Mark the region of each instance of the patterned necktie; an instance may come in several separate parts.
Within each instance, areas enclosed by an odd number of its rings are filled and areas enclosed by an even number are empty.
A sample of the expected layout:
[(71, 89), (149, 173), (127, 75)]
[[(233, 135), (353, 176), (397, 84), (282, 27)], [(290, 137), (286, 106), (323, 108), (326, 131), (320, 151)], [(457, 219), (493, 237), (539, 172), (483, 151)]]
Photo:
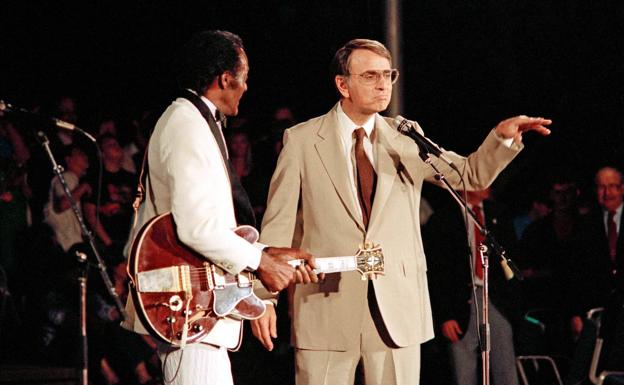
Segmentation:
[(370, 218), (376, 185), (377, 177), (374, 169), (368, 157), (365, 152), (363, 142), (367, 132), (361, 127), (354, 131), (356, 139), (354, 151), (355, 155), (357, 175), (357, 189), (359, 202), (361, 207), (363, 220), (365, 228), (367, 228)]
[[(483, 235), (475, 223), (474, 228), (474, 245), (475, 243), (474, 252), (475, 263), (474, 264), (475, 274), (479, 279), (483, 279), (483, 267), (480, 253), (479, 252), (479, 247), (483, 242), (485, 240)], [(477, 221), (483, 226), (484, 220), (481, 207), (475, 205), (473, 208)]]
[(616, 259), (617, 249), (617, 240), (618, 236), (617, 231), (617, 227), (614, 218), (615, 212), (609, 210), (607, 220), (607, 233), (609, 246), (610, 258), (614, 263)]

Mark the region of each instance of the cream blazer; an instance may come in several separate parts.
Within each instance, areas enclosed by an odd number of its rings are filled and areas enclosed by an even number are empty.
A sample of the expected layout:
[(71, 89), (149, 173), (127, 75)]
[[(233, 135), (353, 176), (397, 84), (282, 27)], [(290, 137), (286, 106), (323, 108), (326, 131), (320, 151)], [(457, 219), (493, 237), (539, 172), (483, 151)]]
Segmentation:
[[(346, 158), (338, 133), (338, 119), (335, 107), (329, 113), (285, 130), (284, 143), (271, 183), (267, 208), (262, 225), (261, 242), (276, 246), (291, 246), (296, 234), (300, 234), (300, 247), (318, 257), (353, 255), (364, 241), (381, 245), (385, 259), (385, 275), (373, 281), (374, 291), (383, 320), (393, 342), (400, 347), (422, 343), (434, 337), (426, 273), (427, 269), (419, 225), (419, 206), (423, 180), (434, 181), (433, 169), (419, 158), (417, 146), (411, 139), (402, 135), (390, 126), (392, 119), (376, 115), (375, 120), (376, 140), (374, 144), (378, 180), (368, 232), (364, 227), (353, 196), (345, 164)], [(364, 313), (367, 309), (367, 282), (361, 280), (358, 272), (330, 273), (322, 284), (296, 285), (293, 306), (293, 345), (302, 349), (343, 351), (358, 343)], [(465, 158), (452, 152), (446, 153), (460, 169), (468, 189), (486, 188), (521, 149), (522, 145), (514, 144), (509, 148), (492, 130), (477, 151)], [(435, 158), (434, 163), (455, 187), (459, 187), (459, 177), (447, 166)]]
[[(226, 168), (216, 141), (206, 121), (198, 110), (187, 99), (179, 98), (170, 105), (160, 118), (150, 139), (148, 154), (150, 172), (146, 188), (146, 198), (139, 210), (137, 224), (131, 232), (131, 241), (142, 226), (153, 217), (171, 211), (177, 226), (177, 234), (181, 241), (230, 273), (237, 274), (248, 267), (256, 267), (260, 259), (261, 250), (236, 235), (232, 230), (236, 225), (231, 188)], [(238, 344), (240, 332), (240, 322), (224, 317), (208, 335), (204, 342), (232, 348)], [(121, 325), (140, 333), (147, 333), (136, 313), (131, 295), (126, 307), (129, 318)]]

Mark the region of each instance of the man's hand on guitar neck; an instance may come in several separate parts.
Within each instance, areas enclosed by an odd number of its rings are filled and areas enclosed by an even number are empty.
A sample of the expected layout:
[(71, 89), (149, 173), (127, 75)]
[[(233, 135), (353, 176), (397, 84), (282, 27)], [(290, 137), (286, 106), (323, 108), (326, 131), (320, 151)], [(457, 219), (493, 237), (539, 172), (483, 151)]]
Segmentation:
[[(291, 283), (303, 283), (318, 282), (318, 277), (312, 270), (316, 267), (314, 261), (314, 257), (308, 253), (298, 249), (288, 248), (268, 247), (263, 250), (261, 259), (258, 267), (256, 273), (261, 282), (269, 291), (274, 292), (280, 291), (287, 287)], [(306, 262), (295, 268), (290, 265), (287, 261), (301, 259)]]

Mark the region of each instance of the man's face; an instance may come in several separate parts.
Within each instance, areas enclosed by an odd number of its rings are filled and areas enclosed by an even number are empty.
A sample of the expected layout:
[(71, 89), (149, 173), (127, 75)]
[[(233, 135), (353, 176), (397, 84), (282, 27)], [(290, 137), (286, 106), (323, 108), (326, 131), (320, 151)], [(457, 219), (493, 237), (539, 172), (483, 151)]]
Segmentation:
[(578, 190), (575, 184), (570, 182), (563, 182), (559, 183), (554, 183), (551, 188), (550, 195), (552, 201), (553, 209), (561, 211), (562, 210), (566, 210), (571, 208), (574, 206), (576, 198), (578, 194)]
[(233, 136), (230, 141), (230, 150), (233, 157), (240, 158), (244, 158), (247, 156), (249, 149), (249, 141), (246, 134), (239, 133)]
[(123, 161), (124, 154), (123, 150), (116, 139), (111, 137), (107, 137), (109, 138), (104, 139), (101, 144), (102, 152), (104, 159), (108, 161), (112, 161), (119, 162)]
[(378, 80), (372, 83), (367, 82), (362, 75), (367, 74), (380, 74), (384, 71), (391, 71), (391, 66), (390, 61), (386, 58), (366, 49), (357, 49), (352, 52), (349, 67), (349, 76), (337, 76), (336, 81), (339, 91), (344, 98), (343, 103), (345, 107), (351, 109), (355, 112), (361, 114), (368, 115), (383, 111), (387, 108), (391, 98), (392, 88), (392, 84), (390, 80), (386, 79), (382, 76), (378, 76)]
[(614, 211), (623, 203), (624, 189), (622, 183), (621, 176), (615, 170), (609, 169), (603, 169), (596, 175), (596, 189), (598, 202), (606, 211)]
[(75, 173), (79, 177), (84, 175), (89, 166), (88, 157), (81, 151), (77, 149), (74, 149), (69, 157), (66, 158), (66, 162), (68, 169)]
[[(242, 96), (247, 90), (247, 81), (249, 69), (247, 56), (241, 49), (240, 54), (241, 64), (237, 74), (227, 72), (224, 75), (224, 89), (222, 101), (222, 105), (219, 108), (221, 112), (228, 116), (234, 116), (238, 114), (239, 103)], [(227, 84), (225, 81), (227, 78)]]

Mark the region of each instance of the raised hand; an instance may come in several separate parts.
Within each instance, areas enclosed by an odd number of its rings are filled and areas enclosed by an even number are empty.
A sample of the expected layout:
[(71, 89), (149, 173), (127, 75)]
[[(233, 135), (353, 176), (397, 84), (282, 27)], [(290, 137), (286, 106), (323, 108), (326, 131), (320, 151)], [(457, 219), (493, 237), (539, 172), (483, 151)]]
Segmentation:
[(498, 124), (495, 129), (498, 135), (507, 139), (512, 138), (519, 143), (522, 141), (522, 133), (529, 131), (535, 131), (542, 135), (548, 135), (552, 132), (546, 126), (550, 125), (553, 121), (540, 117), (530, 117), (523, 115), (510, 118), (503, 121)]

